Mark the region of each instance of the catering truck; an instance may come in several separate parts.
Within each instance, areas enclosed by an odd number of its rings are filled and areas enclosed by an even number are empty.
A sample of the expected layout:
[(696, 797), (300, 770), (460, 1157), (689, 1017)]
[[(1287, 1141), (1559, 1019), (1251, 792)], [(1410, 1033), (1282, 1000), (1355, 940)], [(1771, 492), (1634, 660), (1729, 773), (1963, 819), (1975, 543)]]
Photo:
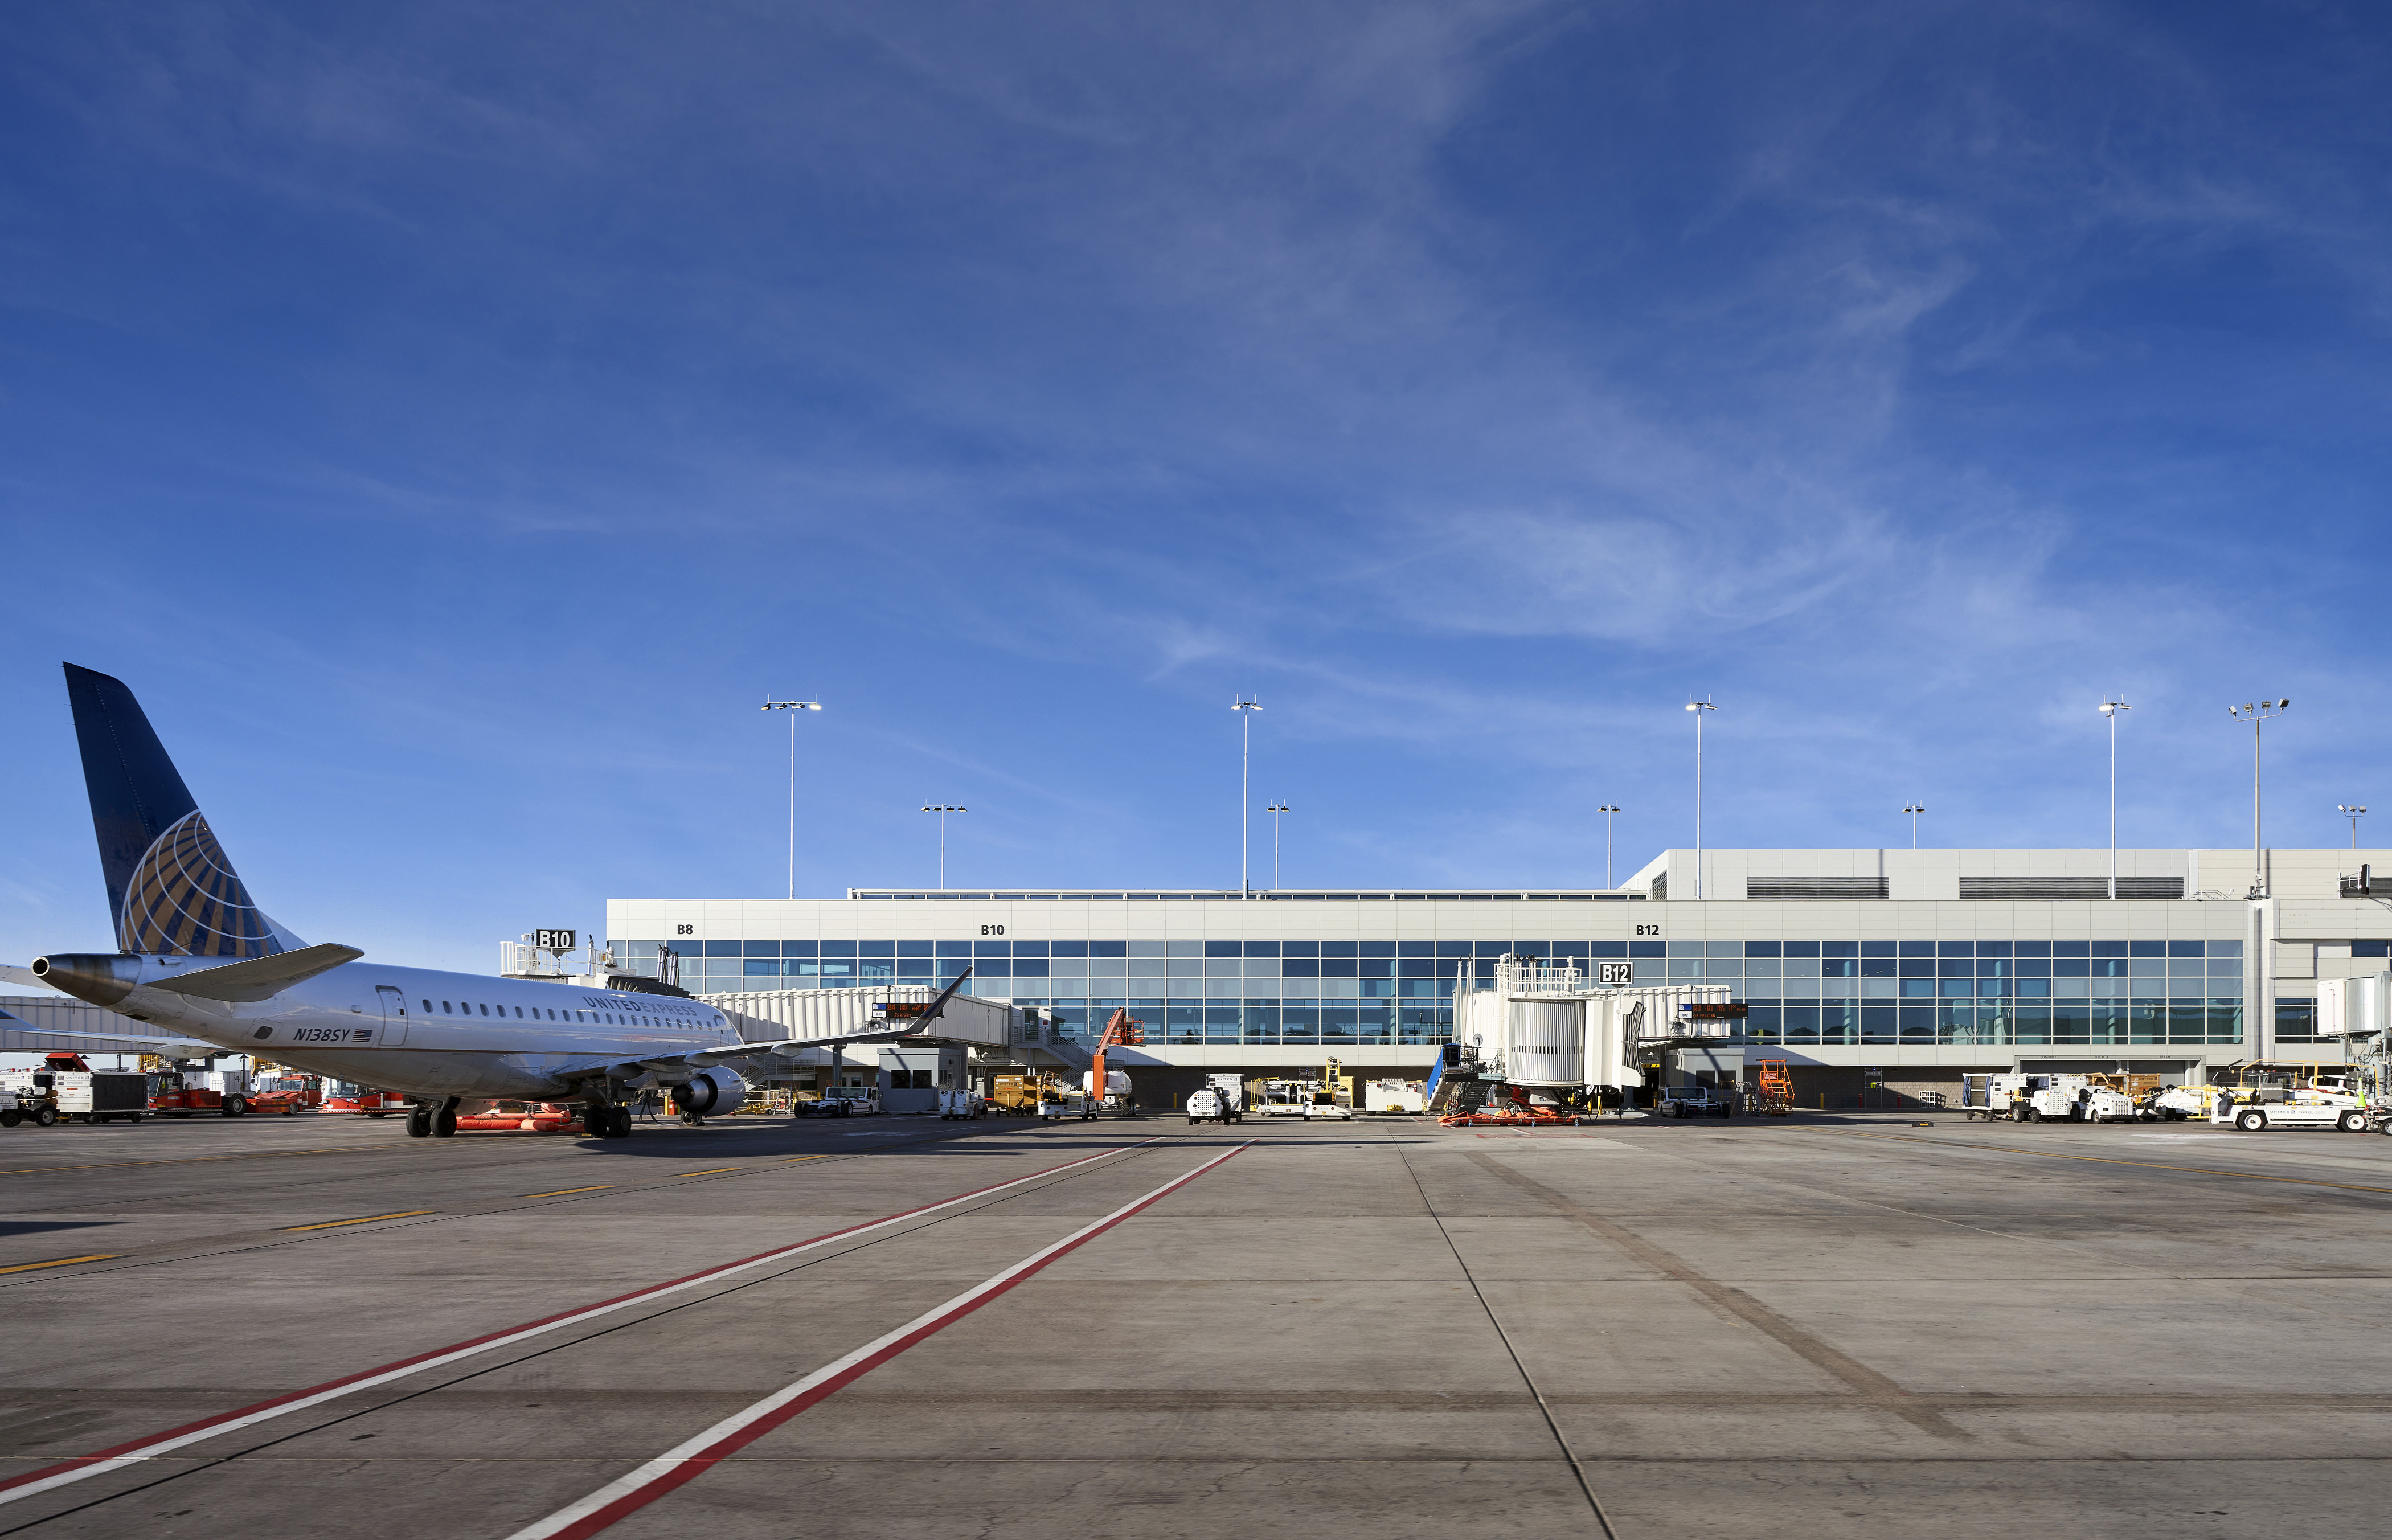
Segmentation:
[(10, 1093), (20, 1120), (29, 1119), (43, 1127), (59, 1122), (101, 1123), (116, 1120), (137, 1124), (149, 1103), (149, 1079), (141, 1073), (93, 1071), (77, 1052), (52, 1052), (41, 1069), (0, 1072), (0, 1092)]

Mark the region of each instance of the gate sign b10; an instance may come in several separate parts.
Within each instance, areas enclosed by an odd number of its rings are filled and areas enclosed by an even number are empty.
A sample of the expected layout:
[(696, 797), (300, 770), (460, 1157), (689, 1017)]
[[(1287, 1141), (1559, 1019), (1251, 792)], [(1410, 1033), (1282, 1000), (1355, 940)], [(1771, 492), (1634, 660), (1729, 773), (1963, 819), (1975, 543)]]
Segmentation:
[(542, 929), (535, 932), (535, 946), (537, 949), (560, 953), (574, 950), (577, 945), (577, 933), (573, 930)]

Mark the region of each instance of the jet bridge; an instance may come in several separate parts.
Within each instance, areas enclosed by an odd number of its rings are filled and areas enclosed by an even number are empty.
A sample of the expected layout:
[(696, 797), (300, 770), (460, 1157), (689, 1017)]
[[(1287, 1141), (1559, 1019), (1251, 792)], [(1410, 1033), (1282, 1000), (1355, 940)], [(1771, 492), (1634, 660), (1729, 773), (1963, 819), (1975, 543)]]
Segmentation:
[(1742, 1023), (1732, 1019), (1691, 1019), (1681, 1006), (1726, 1006), (1731, 993), (1725, 985), (1607, 986), (1590, 985), (1576, 967), (1546, 967), (1533, 959), (1506, 958), (1497, 967), (1494, 987), (1464, 994), (1457, 999), (1455, 1041), (1474, 1048), (1482, 1061), (1513, 1085), (1575, 1089), (1601, 1086), (1632, 1088), (1643, 1085), (1644, 1055), (1658, 1050), (1719, 1043), (1741, 1035)]

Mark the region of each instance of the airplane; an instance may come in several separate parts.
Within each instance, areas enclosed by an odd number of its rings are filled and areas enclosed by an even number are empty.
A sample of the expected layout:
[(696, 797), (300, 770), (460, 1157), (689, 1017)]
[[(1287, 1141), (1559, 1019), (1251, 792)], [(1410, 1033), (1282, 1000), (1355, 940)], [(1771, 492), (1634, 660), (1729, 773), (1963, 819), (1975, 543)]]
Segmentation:
[(972, 973), (968, 967), (905, 1026), (826, 1037), (747, 1042), (731, 1014), (657, 979), (612, 975), (602, 987), (414, 969), (367, 960), (361, 948), (335, 943), (309, 944), (266, 915), (252, 898), (128, 686), (105, 673), (64, 664), (119, 952), (51, 955), (6, 970), (144, 1024), (152, 1036), (124, 1041), (169, 1040), (228, 1053), (259, 1053), (308, 1073), (402, 1091), (415, 1100), (406, 1126), (410, 1137), (451, 1137), (464, 1103), (506, 1099), (579, 1104), (585, 1132), (599, 1138), (627, 1138), (633, 1125), (629, 1096), (661, 1087), (691, 1116), (742, 1106), (747, 1085), (735, 1069), (767, 1054), (920, 1037)]

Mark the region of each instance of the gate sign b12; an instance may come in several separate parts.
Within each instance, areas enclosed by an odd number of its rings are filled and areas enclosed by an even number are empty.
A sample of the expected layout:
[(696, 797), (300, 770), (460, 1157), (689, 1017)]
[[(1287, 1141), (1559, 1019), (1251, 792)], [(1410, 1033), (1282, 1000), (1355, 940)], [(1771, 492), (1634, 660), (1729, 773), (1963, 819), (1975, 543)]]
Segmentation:
[(1606, 962), (1598, 963), (1598, 982), (1604, 985), (1623, 985), (1631, 983), (1632, 976), (1632, 964), (1626, 962)]

